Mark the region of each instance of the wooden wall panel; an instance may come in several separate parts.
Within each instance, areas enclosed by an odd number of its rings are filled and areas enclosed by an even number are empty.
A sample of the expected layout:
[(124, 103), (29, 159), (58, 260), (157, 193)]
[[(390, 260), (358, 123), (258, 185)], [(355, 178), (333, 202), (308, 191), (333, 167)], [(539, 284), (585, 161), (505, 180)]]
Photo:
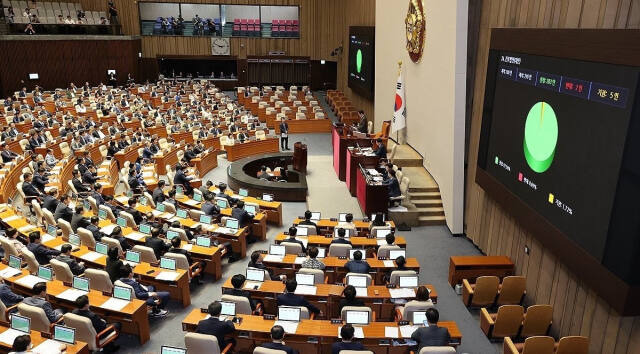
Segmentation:
[[(475, 78), (469, 150), (467, 155), (468, 169), (466, 184), (465, 231), (468, 237), (488, 255), (508, 255), (515, 262), (517, 273), (527, 276), (527, 304), (548, 303), (554, 305), (552, 333), (557, 336), (576, 335), (590, 336), (590, 353), (604, 353), (631, 354), (640, 353), (640, 317), (622, 317), (592, 291), (581, 282), (577, 275), (569, 271), (555, 255), (544, 249), (534, 236), (519, 224), (475, 183), (475, 174), (489, 45), (491, 28), (505, 27), (576, 28), (640, 28), (640, 0), (482, 0), (482, 9), (475, 67)], [(526, 245), (531, 250), (528, 255), (523, 252)]]

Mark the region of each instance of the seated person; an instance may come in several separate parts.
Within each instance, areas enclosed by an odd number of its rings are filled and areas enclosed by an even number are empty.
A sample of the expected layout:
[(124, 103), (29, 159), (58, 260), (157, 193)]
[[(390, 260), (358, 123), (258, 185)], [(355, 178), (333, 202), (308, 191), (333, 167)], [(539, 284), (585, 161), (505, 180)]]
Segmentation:
[(99, 217), (94, 215), (90, 219), (90, 224), (85, 227), (87, 230), (91, 232), (94, 239), (98, 242), (102, 239), (103, 236), (106, 236), (100, 231), (99, 224)]
[[(153, 249), (155, 256), (158, 261), (164, 253), (169, 249), (169, 245), (166, 244), (165, 241), (159, 238), (160, 233), (160, 229), (154, 227), (151, 231), (151, 237), (147, 237), (145, 241), (145, 246)], [(181, 238), (175, 237), (179, 240)]]
[(112, 282), (114, 282), (120, 278), (124, 272), (124, 268), (125, 264), (123, 262), (119, 257), (119, 251), (117, 247), (113, 246), (108, 249), (107, 256), (106, 265), (105, 269), (109, 276)]
[[(417, 290), (416, 291), (416, 298), (413, 300), (408, 301), (404, 306), (413, 305), (426, 307), (430, 307), (435, 306), (430, 298), (430, 292), (427, 287), (423, 286), (419, 286)], [(411, 320), (409, 319), (404, 319), (407, 320)]]
[(247, 212), (244, 208), (244, 201), (238, 200), (235, 207), (233, 207), (231, 217), (237, 219), (240, 228), (245, 227), (253, 222), (254, 215)]
[(137, 202), (136, 198), (129, 198), (127, 201), (127, 207), (125, 211), (133, 216), (134, 221), (138, 226), (143, 220), (143, 214), (139, 211), (135, 209), (136, 204)]
[(118, 241), (120, 243), (121, 247), (124, 252), (131, 249), (132, 248), (127, 241), (122, 232), (122, 230), (120, 226), (116, 226), (112, 231), (111, 235), (109, 237), (114, 239)]
[(36, 307), (42, 308), (44, 311), (46, 316), (51, 323), (55, 322), (62, 318), (64, 313), (61, 309), (53, 309), (52, 305), (46, 300), (46, 295), (47, 286), (46, 282), (37, 282), (34, 286), (32, 291), (34, 295), (26, 298), (23, 301), (24, 304), (30, 305)]
[[(189, 253), (186, 249), (181, 248), (182, 241), (179, 237), (175, 237), (171, 239), (171, 243), (172, 247), (170, 248), (168, 252), (184, 255), (187, 259), (188, 264), (191, 266), (194, 262)], [(198, 262), (196, 269), (200, 269), (204, 268), (206, 264), (203, 262)], [(201, 283), (201, 277), (204, 277), (202, 272), (196, 280), (197, 283)]]
[(353, 253), (353, 260), (348, 261), (345, 265), (349, 272), (355, 273), (368, 274), (370, 270), (370, 267), (366, 260), (362, 260), (362, 251), (358, 250)]
[(339, 354), (341, 350), (359, 351), (366, 350), (361, 342), (353, 342), (355, 331), (354, 327), (350, 324), (346, 324), (340, 329), (341, 342), (337, 342), (332, 344), (332, 354)]
[(303, 296), (298, 295), (294, 294), (297, 287), (297, 283), (295, 279), (289, 279), (286, 283), (286, 292), (277, 296), (277, 306), (302, 306), (306, 307), (310, 313), (320, 314), (320, 310), (312, 304), (307, 301)]
[(390, 170), (389, 173), (389, 178), (385, 180), (383, 180), (383, 184), (388, 186), (389, 192), (389, 196), (390, 198), (397, 197), (401, 195), (401, 191), (400, 189), (399, 182), (396, 177), (396, 171), (394, 170)]
[(383, 278), (385, 282), (389, 282), (390, 281), (390, 277), (392, 272), (398, 270), (407, 270), (409, 269), (405, 266), (406, 262), (406, 261), (405, 257), (401, 256), (400, 256), (395, 259), (396, 267), (396, 269), (391, 269), (387, 270)]
[(302, 251), (306, 253), (306, 249), (303, 242), (301, 240), (297, 240), (295, 237), (297, 233), (297, 228), (293, 226), (289, 228), (289, 237), (283, 240), (282, 242), (296, 243), (301, 245)]
[(170, 299), (170, 293), (163, 291), (156, 292), (154, 287), (152, 285), (144, 286), (134, 279), (133, 275), (133, 271), (129, 265), (125, 265), (122, 270), (122, 278), (119, 280), (132, 287), (134, 291), (136, 298), (141, 300), (145, 300), (147, 305), (152, 307), (152, 317), (163, 317), (167, 315), (168, 311), (163, 309)]
[(44, 265), (49, 264), (50, 260), (55, 256), (59, 255), (61, 253), (54, 249), (50, 249), (41, 244), (41, 236), (39, 231), (34, 231), (29, 234), (29, 243), (26, 248), (33, 253), (36, 259), (40, 265)]
[(386, 158), (387, 156), (387, 151), (386, 147), (383, 142), (382, 138), (378, 138), (376, 141), (377, 148), (374, 151), (375, 155), (380, 158)]
[(45, 196), (43, 200), (42, 208), (49, 210), (51, 213), (55, 213), (56, 209), (57, 206), (59, 202), (57, 198), (58, 191), (57, 188), (52, 188)]
[(254, 251), (250, 256), (250, 260), (247, 266), (253, 268), (255, 268), (265, 270), (269, 273), (269, 276), (271, 280), (278, 280), (282, 279), (278, 276), (274, 276), (273, 274), (273, 270), (271, 268), (267, 268), (262, 262), (260, 257), (262, 252), (258, 251)]
[(15, 249), (18, 253), (20, 255), (21, 255), (23, 250), (28, 248), (21, 242), (21, 241), (17, 239), (18, 234), (16, 229), (12, 227), (8, 227), (5, 232), (5, 235), (8, 239), (9, 243), (12, 244)]
[(339, 300), (339, 308), (338, 313), (340, 313), (343, 307), (348, 306), (365, 306), (364, 301), (356, 297), (357, 293), (355, 287), (351, 285), (347, 285), (343, 291), (344, 299)]
[[(36, 188), (32, 182), (33, 175), (29, 172), (27, 172), (23, 174), (23, 179), (22, 190), (25, 196), (28, 197), (41, 197), (42, 195), (40, 191)], [(30, 198), (28, 201), (30, 202)]]
[(227, 186), (225, 183), (220, 183), (218, 186), (219, 191), (215, 196), (215, 197), (224, 198), (230, 203), (234, 203), (234, 199), (229, 195), (225, 193)]
[(82, 182), (81, 172), (77, 169), (73, 171), (73, 174), (72, 183), (76, 191), (80, 194), (85, 194), (90, 192), (91, 191), (89, 187)]
[(17, 304), (23, 301), (24, 297), (20, 295), (14, 293), (9, 285), (5, 283), (3, 279), (0, 279), (0, 299), (4, 305), (8, 308)]
[(380, 212), (379, 212), (375, 214), (374, 218), (371, 222), (370, 225), (370, 229), (376, 226), (386, 226), (386, 224), (384, 220), (384, 214)]
[(433, 308), (426, 309), (426, 315), (428, 326), (419, 328), (412, 333), (411, 339), (418, 343), (416, 352), (419, 352), (424, 346), (448, 346), (450, 341), (450, 335), (447, 328), (437, 326), (439, 319), (439, 313), (437, 309)]
[(220, 213), (220, 209), (217, 205), (212, 202), (214, 198), (212, 194), (207, 192), (206, 194), (203, 194), (205, 201), (202, 205), (201, 207), (201, 211), (206, 215), (213, 216), (218, 216)]
[(346, 239), (345, 238), (346, 234), (346, 230), (343, 228), (338, 228), (337, 235), (338, 233), (338, 237), (333, 239), (332, 238), (331, 244), (347, 244), (351, 245), (352, 244), (350, 240)]
[(317, 259), (317, 258), (319, 251), (317, 247), (310, 247), (308, 250), (308, 255), (309, 257), (302, 262), (301, 267), (302, 268), (317, 269), (324, 270), (325, 268), (325, 264), (321, 261)]
[(344, 228), (355, 229), (355, 225), (353, 222), (353, 214), (349, 213), (345, 215), (345, 221), (339, 221), (336, 227), (340, 228)]
[(263, 165), (262, 167), (261, 165), (261, 171), (258, 173), (257, 178), (262, 179), (266, 179), (267, 181), (271, 177), (267, 171), (267, 167)]
[(103, 193), (103, 188), (102, 184), (98, 183), (95, 183), (94, 186), (93, 190), (91, 194), (91, 198), (92, 196), (96, 202), (96, 206), (98, 207), (106, 202), (105, 201), (105, 200), (102, 193)]
[(71, 252), (74, 247), (70, 244), (63, 244), (61, 248), (61, 254), (55, 258), (57, 260), (66, 263), (69, 267), (73, 275), (79, 275), (83, 273), (85, 269), (85, 265), (83, 261), (78, 263), (75, 259), (71, 257)]
[(62, 219), (70, 223), (73, 217), (73, 211), (68, 205), (69, 201), (70, 202), (68, 194), (64, 194), (60, 196), (60, 200), (56, 207), (54, 214), (54, 220)]
[(307, 225), (316, 227), (316, 232), (317, 230), (317, 224), (312, 221), (311, 220), (312, 216), (312, 212), (308, 210), (306, 210), (304, 216), (304, 220), (299, 223), (299, 225)]
[(263, 343), (259, 346), (265, 348), (284, 351), (288, 354), (296, 354), (297, 351), (290, 347), (285, 345), (285, 343), (283, 339), (285, 334), (283, 327), (279, 325), (276, 325), (271, 328), (270, 334), (272, 341), (271, 343)]
[(71, 219), (70, 225), (73, 232), (77, 232), (77, 229), (80, 227), (84, 228), (89, 224), (89, 220), (88, 219), (84, 217), (84, 208), (82, 203), (77, 203), (75, 207), (75, 211)]
[[(87, 295), (82, 295), (75, 300), (76, 309), (71, 312), (76, 315), (85, 317), (91, 320), (92, 325), (99, 336), (98, 340), (106, 338), (114, 332), (119, 332), (123, 324), (117, 321), (110, 324), (114, 326), (114, 328), (104, 333), (100, 333), (107, 328), (107, 322), (98, 315), (90, 310), (89, 299)], [(117, 351), (120, 347), (114, 343), (116, 342), (112, 342), (103, 348), (106, 352), (110, 353)]]
[(217, 339), (220, 350), (224, 349), (228, 343), (233, 342), (233, 339), (226, 339), (225, 336), (232, 334), (235, 330), (233, 322), (229, 320), (225, 321), (221, 321), (219, 318), (221, 312), (222, 306), (217, 300), (208, 305), (208, 311), (210, 318), (199, 321), (195, 332), (215, 336)]
[(233, 289), (224, 289), (222, 294), (236, 296), (248, 298), (252, 311), (255, 310), (256, 305), (256, 301), (252, 299), (249, 291), (243, 289), (243, 285), (246, 279), (244, 275), (240, 274), (236, 274), (231, 278), (231, 282), (233, 286)]
[(163, 202), (166, 198), (164, 194), (163, 189), (165, 185), (166, 182), (164, 180), (160, 180), (159, 182), (158, 180), (158, 187), (153, 190), (153, 194), (152, 195), (154, 204), (158, 204)]

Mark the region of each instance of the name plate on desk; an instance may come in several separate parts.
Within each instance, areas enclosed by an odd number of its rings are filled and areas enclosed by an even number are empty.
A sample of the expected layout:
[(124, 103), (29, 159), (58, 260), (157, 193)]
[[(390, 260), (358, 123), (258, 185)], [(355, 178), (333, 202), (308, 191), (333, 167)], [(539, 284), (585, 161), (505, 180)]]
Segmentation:
[(264, 320), (275, 320), (276, 316), (271, 314), (264, 314), (263, 317)]
[(343, 323), (342, 319), (338, 318), (339, 319), (331, 319), (331, 324), (341, 324)]

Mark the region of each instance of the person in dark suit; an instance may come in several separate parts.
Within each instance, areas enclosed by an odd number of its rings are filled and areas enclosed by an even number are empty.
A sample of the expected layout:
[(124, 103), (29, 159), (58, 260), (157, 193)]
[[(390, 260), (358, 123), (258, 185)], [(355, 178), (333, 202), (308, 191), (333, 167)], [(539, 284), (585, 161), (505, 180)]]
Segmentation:
[(339, 300), (339, 309), (338, 313), (340, 313), (343, 307), (348, 306), (365, 306), (364, 302), (360, 299), (356, 298), (357, 293), (355, 287), (351, 285), (347, 285), (343, 291), (344, 299)]
[(128, 181), (127, 179), (130, 188), (133, 192), (137, 194), (141, 193), (141, 185), (135, 170), (136, 169), (132, 168), (129, 170)]
[(306, 210), (304, 216), (304, 220), (299, 223), (299, 225), (307, 225), (316, 227), (316, 232), (317, 230), (317, 224), (312, 221), (311, 220), (312, 216), (312, 212), (308, 210)]
[(170, 299), (170, 293), (163, 291), (156, 292), (154, 287), (152, 285), (146, 286), (143, 285), (133, 278), (133, 272), (130, 266), (126, 265), (122, 268), (123, 277), (119, 280), (133, 288), (136, 298), (145, 301), (148, 306), (152, 306), (152, 316), (157, 317), (163, 317), (167, 315), (168, 311), (163, 309)]
[(289, 150), (288, 145), (288, 131), (289, 127), (287, 122), (286, 121), (286, 117), (284, 117), (281, 122), (279, 128), (280, 126), (281, 138), (281, 146), (282, 150)]
[(85, 184), (94, 185), (99, 179), (97, 176), (96, 171), (96, 167), (92, 165), (90, 165), (86, 172), (82, 175), (82, 182)]
[(296, 354), (297, 351), (290, 347), (286, 345), (283, 339), (285, 334), (283, 327), (279, 325), (274, 325), (271, 329), (270, 333), (272, 341), (271, 343), (263, 343), (259, 346), (265, 348), (284, 351), (288, 354)]
[(364, 134), (368, 133), (368, 124), (364, 111), (360, 110), (358, 113), (360, 120), (357, 127), (357, 131)]
[(213, 196), (211, 193), (207, 193), (203, 195), (205, 200), (201, 207), (201, 211), (206, 215), (212, 216), (216, 216), (220, 214), (220, 210), (218, 206), (217, 205), (213, 203)]
[(93, 197), (96, 202), (96, 204), (98, 207), (103, 204), (106, 203), (102, 194), (103, 186), (99, 183), (95, 183), (93, 187), (94, 187), (92, 193), (91, 192), (91, 197)]
[(345, 266), (349, 272), (356, 273), (369, 274), (370, 267), (366, 260), (362, 260), (362, 251), (358, 250), (353, 253), (353, 259), (346, 263)]
[(233, 286), (233, 289), (224, 289), (223, 294), (235, 296), (244, 297), (248, 299), (251, 307), (252, 311), (255, 310), (256, 305), (256, 301), (252, 299), (249, 291), (243, 290), (243, 285), (246, 279), (244, 275), (240, 274), (237, 274), (232, 277), (231, 282)]
[(73, 172), (73, 176), (72, 183), (74, 187), (79, 194), (85, 194), (90, 192), (90, 188), (84, 184), (83, 184), (80, 170), (74, 170)]
[(401, 195), (401, 191), (400, 189), (399, 182), (396, 177), (396, 172), (395, 170), (391, 170), (387, 173), (389, 173), (389, 177), (388, 179), (383, 181), (383, 184), (387, 185), (389, 190), (389, 197), (397, 197)]
[(338, 354), (342, 350), (351, 350), (355, 351), (366, 350), (361, 342), (353, 342), (354, 335), (355, 331), (354, 327), (350, 324), (346, 324), (340, 329), (340, 334), (342, 338), (341, 342), (337, 342), (332, 344), (332, 354)]
[(32, 183), (32, 174), (29, 172), (27, 172), (23, 174), (23, 178), (24, 180), (22, 186), (22, 190), (26, 197), (41, 197), (41, 193)]
[(116, 226), (113, 230), (109, 237), (117, 240), (120, 244), (123, 251), (126, 251), (132, 248), (129, 244), (124, 236), (123, 236), (121, 227), (120, 226)]
[(192, 178), (185, 175), (184, 169), (182, 165), (178, 164), (176, 167), (176, 173), (174, 177), (174, 184), (181, 185), (184, 187), (185, 194), (190, 195), (193, 193), (193, 187), (192, 187), (190, 182)]
[(39, 166), (33, 176), (32, 181), (32, 185), (38, 189), (41, 193), (44, 193), (45, 187), (48, 182), (49, 182), (48, 178), (44, 176), (45, 172), (45, 171), (44, 167), (40, 166)]
[(154, 227), (151, 231), (151, 237), (148, 237), (145, 242), (145, 246), (152, 248), (157, 259), (158, 259), (170, 248), (163, 240), (158, 237), (160, 234), (160, 229)]
[(239, 200), (233, 208), (231, 217), (237, 219), (239, 222), (239, 227), (241, 228), (246, 226), (253, 222), (253, 217), (255, 216), (247, 212), (244, 208), (244, 201), (240, 200)]
[(227, 200), (229, 203), (233, 203), (234, 202), (234, 198), (229, 195), (225, 193), (227, 186), (225, 183), (220, 183), (218, 186), (219, 191), (215, 196), (215, 197), (227, 199)]
[(129, 198), (127, 201), (127, 206), (125, 209), (126, 212), (132, 215), (134, 220), (137, 225), (141, 224), (143, 221), (143, 214), (139, 211), (135, 209), (136, 204), (137, 202), (135, 198)]
[(166, 198), (164, 194), (163, 189), (165, 185), (166, 182), (164, 180), (160, 180), (158, 183), (157, 187), (153, 190), (152, 196), (154, 204), (158, 204), (164, 202)]
[(71, 257), (71, 252), (74, 247), (70, 244), (63, 244), (61, 248), (61, 254), (55, 258), (57, 260), (67, 264), (74, 275), (79, 275), (83, 273), (85, 269), (85, 265), (83, 261), (78, 263), (75, 259)]
[(332, 238), (331, 244), (347, 244), (351, 245), (352, 244), (350, 240), (346, 239), (345, 240), (346, 230), (343, 228), (338, 228), (337, 235), (338, 233), (338, 237), (333, 239)]
[(261, 171), (258, 173), (257, 178), (262, 179), (267, 179), (267, 180), (271, 178), (271, 177), (267, 171), (267, 167), (263, 165), (262, 167), (261, 165)]
[(72, 217), (70, 224), (73, 231), (77, 232), (78, 227), (82, 227), (84, 228), (89, 224), (89, 220), (83, 216), (84, 210), (83, 206), (81, 203), (77, 203), (75, 207), (75, 212)]
[(33, 253), (37, 261), (41, 265), (49, 264), (51, 258), (60, 254), (60, 252), (54, 249), (50, 249), (46, 247), (41, 244), (41, 236), (39, 231), (34, 231), (29, 234), (29, 239), (30, 243), (27, 245), (27, 249)]
[(277, 306), (302, 306), (306, 307), (309, 311), (318, 315), (320, 312), (320, 310), (312, 304), (307, 301), (304, 297), (294, 294), (297, 287), (297, 283), (295, 279), (289, 279), (286, 283), (286, 292), (283, 294), (277, 296)]
[(448, 346), (450, 341), (450, 334), (446, 328), (437, 326), (437, 322), (439, 321), (439, 313), (437, 309), (433, 308), (426, 309), (426, 315), (428, 326), (419, 328), (411, 334), (411, 339), (417, 342), (417, 348), (416, 352), (419, 352), (424, 346)]
[(151, 149), (151, 142), (147, 141), (145, 144), (145, 147), (143, 148), (142, 157), (146, 160), (151, 160), (154, 154)]
[(91, 232), (95, 240), (99, 242), (102, 238), (104, 236), (106, 236), (100, 231), (99, 224), (99, 217), (97, 216), (92, 216), (90, 219), (90, 224), (85, 227), (87, 230)]
[(261, 253), (260, 251), (255, 251), (250, 255), (250, 260), (247, 266), (253, 268), (255, 268), (265, 270), (269, 273), (269, 276), (271, 280), (280, 280), (280, 276), (274, 276), (273, 274), (273, 270), (265, 266), (260, 259)]
[(386, 147), (383, 143), (383, 140), (380, 138), (376, 139), (377, 147), (374, 151), (375, 155), (380, 158), (387, 158), (387, 151)]
[(73, 212), (71, 208), (67, 204), (69, 201), (69, 197), (67, 194), (63, 194), (60, 198), (60, 202), (58, 203), (54, 212), (54, 219), (57, 220), (61, 218), (66, 221), (70, 223), (73, 216)]
[(52, 305), (47, 301), (47, 297), (46, 290), (47, 286), (46, 282), (38, 282), (33, 286), (32, 291), (33, 296), (28, 297), (23, 300), (23, 303), (29, 305), (41, 308), (44, 310), (46, 316), (51, 323), (55, 322), (62, 318), (64, 312), (60, 309), (56, 309), (54, 310)]
[(218, 301), (214, 301), (208, 305), (208, 310), (210, 318), (199, 321), (199, 322), (196, 328), (196, 333), (211, 335), (216, 336), (220, 350), (226, 347), (227, 344), (232, 342), (232, 339), (225, 339), (225, 336), (231, 334), (236, 330), (232, 321), (221, 321), (219, 318), (222, 307)]
[(17, 158), (18, 155), (14, 152), (10, 151), (5, 143), (3, 143), (2, 146), (2, 150), (0, 154), (2, 158), (2, 162), (5, 163), (10, 162)]
[(124, 270), (124, 264), (119, 257), (119, 251), (117, 247), (113, 246), (108, 249), (107, 254), (106, 266), (105, 269), (109, 276), (112, 282), (114, 282), (120, 278), (123, 274)]
[(0, 280), (0, 299), (7, 308), (15, 305), (21, 302), (25, 298), (22, 296), (14, 293), (9, 285), (8, 285), (2, 280)]
[[(90, 310), (88, 295), (82, 295), (75, 300), (76, 309), (71, 312), (76, 315), (85, 317), (91, 320), (92, 325), (97, 333), (100, 333), (106, 329), (107, 329), (107, 322), (98, 315)], [(103, 339), (111, 335), (114, 331), (118, 333), (123, 325), (119, 322), (110, 323), (114, 328), (100, 335), (98, 339)], [(115, 342), (111, 342), (104, 347), (105, 352), (110, 353), (116, 352), (120, 347)]]
[(289, 237), (283, 240), (282, 242), (287, 242), (300, 244), (301, 248), (302, 248), (302, 252), (306, 253), (306, 248), (301, 240), (296, 239), (295, 237), (297, 233), (297, 228), (292, 226), (291, 228), (290, 226), (288, 233), (289, 233)]

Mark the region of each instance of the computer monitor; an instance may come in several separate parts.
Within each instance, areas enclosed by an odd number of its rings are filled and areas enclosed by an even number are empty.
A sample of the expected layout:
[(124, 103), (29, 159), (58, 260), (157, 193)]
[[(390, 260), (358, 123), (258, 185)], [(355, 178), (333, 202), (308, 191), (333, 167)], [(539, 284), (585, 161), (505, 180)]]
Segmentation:
[(200, 217), (199, 222), (205, 224), (211, 224), (212, 220), (212, 217), (208, 215), (200, 215)]
[(264, 281), (265, 271), (261, 269), (248, 267), (246, 270), (246, 279), (252, 281), (258, 281), (260, 282)]
[(228, 218), (227, 217), (225, 226), (228, 228), (237, 230), (239, 227), (239, 221), (236, 219), (232, 218)]
[(273, 194), (271, 194), (263, 193), (262, 198), (262, 200), (270, 202), (273, 201), (274, 197)]
[(86, 210), (90, 210), (91, 208), (91, 206), (88, 200), (86, 199), (84, 199), (83, 202), (83, 208)]
[(96, 244), (95, 251), (98, 253), (106, 255), (108, 252), (108, 245), (104, 243), (98, 242)]
[(121, 227), (125, 227), (127, 226), (127, 222), (125, 218), (123, 217), (118, 217), (117, 220), (117, 225)]
[(168, 346), (161, 346), (161, 350), (160, 354), (187, 354), (187, 350), (183, 348), (174, 347)]
[(269, 252), (270, 255), (283, 256), (286, 254), (286, 247), (281, 245), (270, 245)]
[(315, 276), (312, 274), (296, 273), (296, 282), (300, 285), (314, 285), (314, 280)]
[(69, 235), (69, 243), (75, 246), (80, 246), (81, 242), (80, 237), (76, 234), (72, 234), (74, 233), (70, 234)]
[(256, 206), (254, 205), (245, 205), (244, 208), (244, 210), (251, 214), (256, 214)]
[(318, 248), (318, 254), (317, 258), (325, 258), (326, 256), (326, 250), (327, 249), (318, 247), (317, 250)]
[(100, 220), (103, 220), (107, 219), (108, 215), (107, 211), (103, 209), (99, 209), (98, 211), (98, 215)]
[(220, 209), (224, 209), (228, 208), (228, 201), (225, 199), (216, 199), (216, 204)]
[(417, 274), (412, 276), (400, 276), (399, 279), (399, 287), (404, 288), (417, 288), (418, 286), (418, 278)]
[(116, 70), (112, 69), (108, 69), (107, 71), (107, 75), (112, 75), (110, 74), (116, 75)]
[(38, 267), (37, 276), (40, 278), (44, 279), (48, 281), (51, 281), (53, 277), (51, 268), (49, 268), (44, 266), (40, 266)]
[(170, 240), (171, 240), (176, 237), (179, 237), (179, 233), (176, 231), (172, 230), (168, 230), (166, 234), (167, 239)]
[(247, 197), (248, 195), (248, 190), (246, 189), (240, 188), (238, 192), (238, 196), (239, 195), (243, 197)]
[(202, 194), (198, 193), (194, 193), (193, 198), (195, 201), (200, 202), (202, 201)]
[(156, 204), (156, 210), (161, 212), (165, 212), (165, 205), (161, 203), (157, 203), (159, 204)]
[(346, 222), (346, 217), (347, 213), (339, 213), (338, 217), (338, 221), (341, 222)]
[(59, 325), (55, 325), (54, 328), (53, 338), (54, 340), (70, 344), (75, 344), (75, 329), (70, 327)]
[(134, 194), (133, 191), (132, 192), (131, 190), (127, 192), (126, 195), (128, 198), (132, 198)]
[(131, 301), (132, 297), (132, 289), (127, 287), (122, 286), (114, 285), (113, 292), (113, 297), (119, 299), (129, 301)]
[(76, 289), (88, 292), (90, 287), (89, 286), (89, 279), (84, 277), (74, 276), (72, 282), (72, 287)]
[(424, 311), (416, 311), (412, 313), (412, 323), (415, 324), (423, 324), (426, 320), (426, 312)]
[(356, 275), (349, 275), (347, 278), (347, 285), (351, 285), (355, 287), (367, 287), (367, 282), (368, 278), (366, 276)]
[(16, 269), (21, 269), (21, 265), (22, 261), (21, 258), (13, 255), (10, 255), (9, 258), (9, 266)]
[(375, 231), (376, 235), (375, 233), (376, 238), (386, 238), (386, 236), (392, 232), (391, 228), (386, 228), (382, 229), (376, 229)]
[(184, 190), (182, 186), (176, 186), (176, 195), (184, 195)]
[(29, 73), (28, 75), (30, 80), (38, 80), (39, 78), (39, 74), (37, 73)]
[(183, 209), (177, 209), (176, 214), (177, 217), (180, 218), (184, 219), (187, 218), (187, 210)]
[(125, 260), (130, 261), (128, 262), (140, 263), (140, 253), (135, 251), (126, 251), (125, 258)]
[(352, 260), (355, 258), (353, 256), (356, 251), (360, 251), (362, 254), (362, 260), (366, 259), (366, 251), (363, 249), (350, 249), (349, 252), (349, 259)]
[(147, 198), (144, 196), (140, 196), (142, 197), (139, 197), (138, 201), (141, 205), (146, 206), (148, 202), (147, 203)]
[(142, 233), (149, 235), (151, 234), (151, 226), (148, 224), (143, 224), (139, 225), (139, 231)]
[(176, 270), (176, 260), (169, 258), (161, 257), (160, 262), (160, 268), (166, 269), (174, 271)]
[(346, 322), (347, 324), (358, 325), (368, 325), (369, 323), (369, 312), (365, 311), (361, 311), (350, 310), (346, 311)]
[(299, 322), (301, 317), (301, 309), (298, 307), (283, 306), (279, 306), (278, 309), (278, 320)]
[(230, 316), (235, 316), (236, 314), (236, 305), (234, 302), (220, 301), (221, 307), (221, 315)]
[(321, 219), (321, 212), (311, 212), (311, 219), (309, 220), (318, 221)]
[(207, 237), (197, 237), (196, 240), (196, 245), (204, 247), (210, 247), (211, 245), (211, 239)]
[(308, 236), (308, 233), (309, 229), (305, 227), (301, 227), (299, 226), (295, 228), (297, 229), (296, 236)]
[(30, 333), (30, 318), (28, 317), (23, 316), (15, 314), (11, 314), (10, 317), (10, 325), (12, 329), (20, 331), (26, 333)]
[(405, 258), (406, 258), (406, 250), (404, 249), (397, 249), (395, 250), (390, 250), (389, 253), (389, 258), (390, 260), (394, 260), (401, 256)]
[(56, 236), (57, 230), (56, 226), (52, 225), (48, 225), (47, 228), (47, 234), (48, 234), (54, 237)]

